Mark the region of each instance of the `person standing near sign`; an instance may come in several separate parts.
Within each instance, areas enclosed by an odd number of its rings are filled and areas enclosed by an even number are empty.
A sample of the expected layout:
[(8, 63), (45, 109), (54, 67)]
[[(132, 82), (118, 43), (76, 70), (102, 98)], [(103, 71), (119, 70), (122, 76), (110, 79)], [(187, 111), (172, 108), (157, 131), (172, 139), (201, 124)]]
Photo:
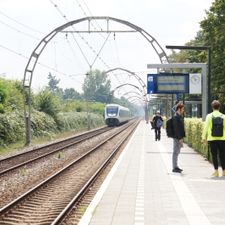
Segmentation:
[(161, 114), (160, 116), (160, 112), (158, 109), (156, 112), (156, 115), (154, 116), (152, 122), (153, 120), (153, 124), (155, 131), (155, 141), (158, 141), (156, 140), (160, 141), (161, 135), (161, 128), (163, 124), (163, 120)]
[(172, 165), (173, 167), (172, 172), (180, 173), (183, 171), (182, 169), (178, 167), (178, 155), (180, 154), (180, 150), (183, 145), (185, 135), (184, 124), (184, 107), (183, 103), (179, 102), (176, 106), (176, 112), (174, 116), (173, 117), (172, 123), (173, 125), (173, 146), (172, 161)]
[(223, 170), (222, 175), (225, 176), (225, 115), (223, 114), (219, 111), (220, 107), (220, 102), (216, 100), (214, 100), (211, 105), (213, 110), (214, 111), (206, 116), (206, 120), (204, 124), (204, 127), (202, 135), (202, 140), (204, 144), (209, 143), (212, 156), (213, 165), (215, 170), (212, 176), (217, 177), (219, 176), (218, 167), (218, 153), (220, 159), (222, 170)]

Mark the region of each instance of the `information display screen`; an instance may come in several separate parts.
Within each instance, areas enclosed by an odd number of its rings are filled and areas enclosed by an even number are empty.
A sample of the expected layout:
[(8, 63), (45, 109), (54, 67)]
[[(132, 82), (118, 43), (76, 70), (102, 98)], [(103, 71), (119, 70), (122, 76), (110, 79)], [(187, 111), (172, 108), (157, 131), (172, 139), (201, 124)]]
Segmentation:
[(189, 74), (173, 73), (164, 73), (162, 74), (148, 74), (148, 93), (166, 93), (170, 94), (185, 93), (189, 93)]

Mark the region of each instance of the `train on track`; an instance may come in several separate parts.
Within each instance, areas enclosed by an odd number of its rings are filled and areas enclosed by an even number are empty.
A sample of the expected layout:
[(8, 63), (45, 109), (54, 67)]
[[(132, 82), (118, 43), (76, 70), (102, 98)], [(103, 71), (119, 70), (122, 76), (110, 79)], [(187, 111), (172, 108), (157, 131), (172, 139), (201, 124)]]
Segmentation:
[(131, 114), (129, 109), (125, 107), (121, 106), (117, 104), (107, 104), (105, 107), (104, 111), (104, 115), (105, 123), (109, 126), (117, 126), (126, 122), (128, 122), (129, 119), (131, 119)]

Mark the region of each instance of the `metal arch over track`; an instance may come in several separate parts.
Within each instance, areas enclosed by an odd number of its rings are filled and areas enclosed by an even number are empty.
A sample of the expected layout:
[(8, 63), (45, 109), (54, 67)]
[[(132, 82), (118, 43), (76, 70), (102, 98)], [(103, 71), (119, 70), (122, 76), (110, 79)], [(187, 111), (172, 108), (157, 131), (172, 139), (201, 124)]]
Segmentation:
[(145, 97), (138, 92), (134, 91), (129, 91), (127, 92), (126, 92), (120, 96), (126, 96), (130, 94), (134, 94), (142, 97)]
[(105, 72), (107, 74), (111, 72), (115, 72), (113, 71), (120, 70), (126, 72), (134, 76), (138, 81), (142, 87), (144, 91), (146, 96), (147, 96), (147, 89), (146, 85), (142, 79), (135, 73), (126, 69), (122, 68), (113, 68), (115, 69), (111, 69)]
[(143, 99), (139, 96), (137, 95), (134, 95), (130, 96), (126, 99), (128, 100), (132, 98), (136, 98), (140, 100), (141, 101), (145, 101), (143, 102), (147, 101)]
[(143, 97), (146, 97), (142, 95), (138, 92), (132, 91), (128, 91), (130, 92), (127, 92), (122, 95), (121, 96), (121, 97), (126, 96), (129, 94), (134, 94), (131, 96), (126, 97), (127, 101), (130, 97), (134, 97), (134, 96), (138, 97), (141, 101), (146, 102), (147, 100)]
[(146, 123), (148, 121), (148, 117), (146, 113), (146, 111), (147, 107), (146, 109), (147, 103), (148, 101), (144, 99), (137, 95), (132, 95), (134, 96), (130, 96), (126, 99), (130, 101), (130, 99), (135, 100), (139, 101), (137, 102), (142, 102), (140, 101), (144, 102), (144, 103), (143, 109), (145, 113), (145, 117)]
[[(30, 120), (31, 112), (31, 104), (30, 100), (31, 86), (33, 74), (35, 68), (39, 57), (45, 48), (48, 43), (60, 32), (61, 32), (66, 28), (85, 21), (88, 21), (88, 33), (95, 32), (108, 32), (106, 33), (115, 32), (139, 32), (151, 45), (159, 57), (161, 63), (168, 63), (168, 59), (166, 54), (162, 47), (159, 44), (154, 37), (141, 28), (127, 21), (115, 18), (109, 17), (103, 17), (97, 16), (99, 17), (87, 17), (71, 21), (60, 26), (55, 29), (43, 38), (36, 47), (33, 51), (29, 59), (25, 69), (23, 82), (24, 94), (24, 110), (26, 129), (26, 145), (30, 145), (30, 132), (31, 124)], [(90, 28), (90, 22), (93, 20), (107, 20), (107, 30), (91, 31)], [(132, 31), (117, 31), (109, 29), (109, 21), (117, 22), (125, 25), (133, 29)], [(74, 32), (80, 33), (85, 31), (71, 31)], [(70, 31), (65, 31), (68, 33)]]
[[(147, 122), (148, 118), (147, 113), (148, 109), (147, 104), (148, 101), (146, 96), (144, 92), (142, 91), (144, 90), (139, 89), (141, 88), (137, 86), (129, 83), (126, 83), (118, 86), (111, 92), (112, 94), (112, 96), (114, 92), (118, 89), (124, 86), (128, 85), (133, 87), (139, 90), (139, 91), (142, 95), (143, 98), (142, 98), (138, 96), (136, 96), (139, 100), (144, 102), (145, 104), (144, 111), (145, 109), (145, 118)], [(130, 97), (126, 98), (129, 99), (129, 98)]]
[(143, 91), (144, 90), (139, 89), (141, 88), (137, 86), (129, 83), (124, 83), (126, 84), (122, 84), (118, 86), (113, 90), (111, 92), (112, 94), (118, 89), (124, 86), (128, 85), (133, 87), (139, 90), (140, 92), (143, 96), (144, 98), (145, 95)]
[(144, 103), (145, 101), (145, 105), (144, 109), (145, 113), (145, 118), (147, 122), (148, 118), (148, 103), (147, 105), (148, 100), (147, 89), (146, 85), (142, 79), (135, 73), (126, 69), (122, 68), (116, 68), (109, 70), (105, 72), (107, 74), (111, 72), (113, 72), (117, 70), (120, 70), (128, 73), (135, 77), (138, 81), (143, 89), (143, 94), (142, 92), (143, 98), (145, 98), (145, 100), (143, 99), (141, 99)]

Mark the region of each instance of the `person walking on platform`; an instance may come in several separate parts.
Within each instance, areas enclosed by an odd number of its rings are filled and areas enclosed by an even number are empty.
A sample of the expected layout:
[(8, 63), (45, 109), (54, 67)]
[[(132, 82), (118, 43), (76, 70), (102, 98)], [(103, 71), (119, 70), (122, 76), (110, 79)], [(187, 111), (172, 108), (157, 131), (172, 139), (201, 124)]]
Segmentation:
[(209, 143), (212, 156), (213, 165), (215, 170), (212, 176), (217, 177), (219, 176), (218, 167), (218, 154), (219, 152), (219, 157), (221, 164), (221, 165), (223, 172), (223, 176), (225, 176), (225, 115), (220, 112), (220, 102), (216, 100), (214, 100), (211, 104), (213, 111), (214, 112), (210, 113), (206, 116), (206, 120), (204, 124), (204, 127), (202, 135), (202, 140), (204, 144)]
[(183, 148), (183, 138), (185, 137), (184, 122), (184, 117), (183, 119), (184, 111), (184, 106), (181, 102), (176, 105), (176, 112), (172, 119), (173, 129), (174, 136), (173, 137), (173, 146), (172, 161), (172, 165), (173, 167), (172, 172), (180, 173), (183, 171), (182, 169), (178, 167), (178, 155), (180, 154), (180, 150), (182, 146)]
[(161, 111), (157, 110), (156, 114), (153, 118), (152, 120), (154, 129), (155, 129), (155, 141), (158, 141), (156, 140), (160, 141), (161, 135), (161, 128), (163, 124), (163, 120), (161, 114), (160, 116), (160, 112)]

